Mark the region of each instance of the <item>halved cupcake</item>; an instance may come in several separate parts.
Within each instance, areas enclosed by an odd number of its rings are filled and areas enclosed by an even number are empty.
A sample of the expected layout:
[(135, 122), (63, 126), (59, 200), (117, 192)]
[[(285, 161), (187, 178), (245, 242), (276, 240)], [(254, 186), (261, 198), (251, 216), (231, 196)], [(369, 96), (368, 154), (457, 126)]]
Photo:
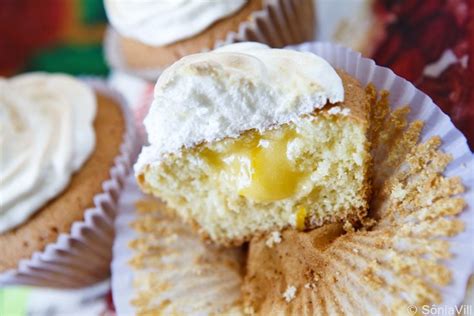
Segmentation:
[(144, 148), (135, 167), (138, 181), (143, 190), (160, 197), (184, 219), (196, 225), (203, 235), (220, 244), (240, 244), (256, 234), (278, 230), (291, 226), (300, 229), (316, 227), (328, 222), (354, 221), (365, 216), (369, 191), (368, 170), (370, 159), (367, 135), (369, 120), (368, 105), (365, 93), (356, 80), (342, 72), (337, 72), (323, 59), (313, 54), (281, 49), (271, 49), (265, 45), (253, 43), (241, 43), (227, 46), (210, 52), (185, 57), (166, 70), (156, 84), (154, 101), (145, 122), (150, 144)]

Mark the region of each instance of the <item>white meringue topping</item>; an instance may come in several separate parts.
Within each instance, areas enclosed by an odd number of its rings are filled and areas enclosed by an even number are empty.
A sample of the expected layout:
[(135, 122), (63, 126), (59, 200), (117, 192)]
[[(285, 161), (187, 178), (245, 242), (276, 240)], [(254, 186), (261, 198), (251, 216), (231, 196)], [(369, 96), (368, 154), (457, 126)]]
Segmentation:
[(334, 103), (343, 101), (344, 91), (341, 79), (329, 63), (314, 54), (282, 49), (272, 49), (265, 45), (247, 42), (229, 45), (210, 52), (186, 56), (165, 70), (157, 82), (155, 88), (154, 100), (144, 123), (148, 134), (149, 146), (144, 147), (135, 168), (138, 173), (145, 164), (158, 163), (166, 153), (178, 152), (182, 147), (192, 147), (202, 142), (209, 142), (228, 137), (238, 137), (242, 132), (252, 129), (263, 131), (273, 126), (296, 120), (302, 115), (325, 106), (327, 102)]

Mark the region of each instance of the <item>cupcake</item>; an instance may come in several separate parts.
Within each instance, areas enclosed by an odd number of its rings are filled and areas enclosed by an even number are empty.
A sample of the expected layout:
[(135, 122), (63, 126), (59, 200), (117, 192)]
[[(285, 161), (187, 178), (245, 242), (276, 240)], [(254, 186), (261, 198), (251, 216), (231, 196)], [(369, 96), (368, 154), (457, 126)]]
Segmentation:
[(2, 160), (1, 165), (0, 247), (2, 254), (0, 261), (0, 283), (21, 283), (52, 286), (82, 286), (107, 277), (113, 234), (112, 225), (115, 203), (130, 157), (131, 127), (126, 119), (119, 99), (95, 84), (96, 89), (70, 76), (58, 74), (30, 73), (8, 79), (2, 78), (0, 82), (1, 96), (0, 108)]
[(281, 49), (272, 49), (265, 45), (256, 43), (237, 43), (210, 52), (187, 56), (171, 66), (160, 76), (155, 88), (155, 97), (145, 121), (150, 145), (143, 148), (135, 168), (137, 180), (142, 189), (159, 197), (184, 220), (193, 224), (204, 237), (220, 244), (241, 244), (257, 234), (293, 227), (300, 230), (317, 227), (325, 223), (344, 222), (349, 226), (365, 216), (369, 191), (368, 170), (370, 160), (368, 135), (369, 111), (365, 92), (356, 80), (342, 71), (338, 72), (317, 55)]
[[(460, 314), (469, 312), (469, 306), (459, 303), (469, 304), (469, 289), (466, 296), (466, 286), (472, 273), (474, 254), (471, 250), (474, 233), (474, 179), (469, 171), (474, 168), (474, 157), (461, 133), (455, 128), (450, 120), (426, 95), (388, 69), (379, 66), (359, 54), (340, 46), (327, 43), (309, 43), (292, 48), (299, 51), (309, 51), (323, 58), (337, 69), (343, 69), (363, 85), (370, 115), (369, 136), (373, 168), (370, 176), (372, 192), (367, 215), (359, 226), (347, 227), (341, 222), (328, 223), (319, 228), (300, 230), (289, 227), (281, 231), (274, 230), (252, 236), (251, 241), (242, 248), (245, 252), (240, 304), (236, 312), (252, 315), (402, 315), (455, 313), (456, 308)], [(227, 302), (236, 297), (234, 270), (226, 272), (230, 291), (222, 291), (222, 273), (215, 274), (216, 281), (191, 288), (192, 284), (176, 278), (155, 290), (145, 282), (152, 279), (150, 267), (160, 267), (168, 256), (177, 261), (188, 254), (199, 253), (203, 248), (197, 242), (190, 249), (186, 247), (196, 235), (189, 232), (189, 225), (168, 222), (178, 210), (171, 210), (158, 203), (144, 212), (142, 201), (135, 207), (124, 208), (117, 220), (118, 234), (114, 247), (114, 272), (112, 286), (119, 313), (130, 314), (134, 311), (125, 307), (130, 298), (146, 298), (131, 303), (143, 311), (158, 306), (157, 312), (169, 312), (168, 301), (163, 301), (163, 293), (169, 295), (172, 307), (178, 302), (180, 311), (194, 310), (196, 314), (228, 314), (218, 311), (225, 296)], [(217, 302), (206, 304), (206, 309), (192, 309), (201, 303), (205, 292)], [(130, 286), (130, 272), (135, 276), (144, 275), (137, 287)], [(177, 226), (184, 228), (174, 238), (169, 238), (171, 229)], [(128, 197), (138, 197), (135, 186), (127, 192)], [(175, 159), (181, 160), (187, 147), (182, 147)], [(127, 231), (128, 222), (133, 222), (134, 235)], [(214, 259), (213, 246), (204, 252)], [(200, 181), (187, 177), (188, 181), (197, 187)], [(183, 275), (184, 268), (174, 271), (174, 276)], [(337, 70), (343, 82), (347, 80), (343, 71)], [(160, 281), (168, 275), (168, 271), (157, 276)], [(260, 66), (271, 79), (271, 72)], [(178, 287), (187, 291), (174, 292)], [(351, 87), (346, 83), (344, 93)]]
[(197, 0), (179, 1), (138, 2), (115, 0), (105, 0), (105, 7), (112, 29), (107, 36), (105, 48), (108, 61), (115, 68), (129, 71), (139, 74), (154, 81), (162, 70), (183, 56), (212, 49), (218, 44), (245, 41), (258, 41), (274, 47), (281, 47), (310, 40), (314, 37), (314, 23), (313, 0), (281, 0), (273, 1), (263, 0), (201, 1)]

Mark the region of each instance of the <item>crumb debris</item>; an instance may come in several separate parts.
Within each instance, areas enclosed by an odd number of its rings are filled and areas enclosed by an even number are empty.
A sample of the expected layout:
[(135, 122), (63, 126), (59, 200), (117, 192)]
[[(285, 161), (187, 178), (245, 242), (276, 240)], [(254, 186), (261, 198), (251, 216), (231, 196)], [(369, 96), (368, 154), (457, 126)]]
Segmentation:
[(174, 233), (175, 234), (172, 234), (164, 239), (165, 244), (169, 245), (177, 241), (178, 239), (178, 235)]
[(316, 288), (316, 284), (314, 283), (306, 283), (304, 286), (304, 288), (309, 289), (314, 289)]
[(403, 200), (407, 194), (406, 190), (404, 190), (402, 185), (403, 184), (399, 183), (395, 185), (394, 186), (392, 189), (391, 196), (395, 199), (399, 200)]
[(342, 110), (341, 113), (343, 116), (348, 116), (351, 112), (352, 111), (348, 108), (346, 108)]
[(349, 115), (351, 111), (349, 108), (346, 108), (342, 109), (342, 108), (338, 106), (334, 106), (328, 110), (328, 114), (333, 115), (337, 115), (339, 114), (345, 116)]
[(275, 231), (271, 233), (270, 236), (266, 241), (266, 246), (270, 248), (271, 248), (276, 244), (281, 243), (282, 239), (281, 240), (281, 235), (279, 231)]
[(343, 227), (344, 231), (349, 232), (355, 232), (355, 228), (354, 227), (350, 221), (345, 221), (343, 225)]
[(203, 269), (199, 267), (192, 267), (190, 270), (193, 275), (200, 276), (203, 274)]
[(253, 307), (251, 306), (245, 306), (244, 309), (244, 314), (247, 315), (255, 315), (255, 311)]
[(288, 304), (290, 302), (295, 298), (296, 294), (296, 290), (297, 290), (295, 286), (289, 285), (284, 293), (283, 292), (283, 297)]

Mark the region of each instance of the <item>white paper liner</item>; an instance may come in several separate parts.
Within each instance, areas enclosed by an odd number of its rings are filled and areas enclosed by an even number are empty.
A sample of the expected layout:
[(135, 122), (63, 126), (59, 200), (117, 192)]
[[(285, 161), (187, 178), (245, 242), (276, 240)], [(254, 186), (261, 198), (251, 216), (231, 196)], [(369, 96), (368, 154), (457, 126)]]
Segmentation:
[(102, 183), (103, 191), (93, 198), (94, 207), (87, 209), (84, 213), (84, 220), (73, 223), (69, 234), (60, 234), (57, 241), (46, 246), (44, 250), (35, 252), (31, 258), (20, 261), (17, 269), (8, 270), (0, 274), (0, 286), (15, 284), (65, 288), (74, 288), (86, 286), (109, 277), (109, 266), (111, 259), (111, 250), (114, 237), (114, 229), (113, 225), (116, 213), (117, 202), (126, 177), (129, 173), (138, 151), (135, 128), (130, 112), (122, 96), (108, 87), (102, 80), (87, 78), (83, 80), (97, 92), (113, 99), (121, 106), (126, 125), (126, 129), (124, 133), (119, 155), (115, 158), (113, 166), (110, 170), (110, 178)]
[[(314, 8), (313, 0), (261, 0), (265, 2), (263, 9), (252, 13), (248, 19), (240, 24), (237, 31), (228, 33), (225, 39), (214, 42), (214, 48), (226, 44), (245, 41), (255, 41), (267, 44), (272, 47), (281, 47), (293, 43), (299, 43), (314, 39)], [(105, 34), (104, 45), (104, 54), (109, 65), (113, 68), (136, 75), (145, 79), (155, 81), (163, 70), (160, 68), (136, 69), (128, 66), (122, 53), (119, 43), (119, 35), (116, 31), (109, 27)], [(210, 48), (204, 48), (203, 52)]]
[[(209, 247), (194, 234), (191, 229), (181, 222), (159, 214), (146, 214), (140, 213), (141, 224), (145, 225), (145, 221), (150, 220), (156, 221), (161, 218), (162, 222), (157, 224), (155, 233), (151, 233), (152, 239), (146, 239), (147, 246), (154, 245), (148, 251), (142, 252), (138, 250), (133, 251), (128, 245), (131, 240), (138, 240), (145, 241), (144, 232), (138, 233), (131, 227), (131, 223), (137, 221), (137, 202), (150, 201), (150, 197), (145, 196), (139, 189), (133, 176), (127, 179), (123, 194), (119, 201), (119, 212), (115, 226), (118, 233), (114, 245), (114, 259), (112, 265), (112, 271), (113, 297), (118, 315), (132, 315), (139, 311), (143, 312), (149, 309), (163, 307), (162, 314), (203, 315), (213, 314), (236, 315), (241, 315), (240, 294), (240, 288), (242, 280), (241, 272), (243, 256), (241, 249), (221, 249)], [(153, 263), (148, 262), (145, 268), (138, 270), (130, 268), (129, 263), (130, 259), (134, 258), (135, 262), (147, 262), (150, 255), (149, 251), (156, 254), (156, 248), (163, 255)], [(150, 294), (154, 295), (147, 304), (138, 309), (130, 305), (131, 300), (143, 300)], [(138, 260), (138, 253), (142, 254)]]
[(128, 246), (129, 242), (137, 238), (138, 234), (134, 231), (130, 225), (136, 217), (134, 203), (138, 200), (142, 199), (146, 196), (140, 190), (133, 175), (127, 178), (124, 191), (119, 201), (117, 216), (115, 222), (115, 229), (117, 233), (115, 239), (113, 247), (113, 258), (111, 266), (112, 277), (111, 281), (113, 300), (117, 315), (135, 315), (134, 307), (130, 303), (133, 297), (133, 271), (128, 263), (133, 256), (133, 250)]
[[(333, 66), (344, 70), (359, 80), (363, 86), (373, 82), (378, 91), (385, 89), (390, 92), (389, 100), (392, 109), (409, 104), (411, 109), (409, 120), (422, 119), (425, 123), (425, 127), (422, 132), (421, 141), (425, 141), (436, 134), (442, 138), (441, 150), (450, 153), (453, 159), (445, 171), (446, 177), (460, 176), (465, 187), (465, 192), (462, 196), (466, 203), (466, 207), (459, 217), (465, 224), (465, 231), (449, 239), (454, 257), (447, 261), (446, 266), (452, 271), (452, 282), (442, 289), (443, 302), (439, 306), (451, 307), (462, 302), (464, 297), (468, 278), (474, 269), (474, 252), (473, 248), (474, 232), (474, 171), (474, 156), (469, 149), (465, 137), (454, 126), (449, 117), (438, 108), (429, 97), (403, 78), (397, 76), (388, 68), (377, 66), (373, 60), (361, 57), (361, 54), (336, 44), (312, 42), (288, 47), (295, 50), (312, 52), (328, 60)], [(122, 196), (116, 221), (117, 236), (113, 247), (112, 278), (112, 290), (114, 301), (118, 315), (134, 315), (134, 308), (129, 304), (133, 294), (132, 277), (132, 271), (127, 263), (132, 257), (132, 252), (126, 245), (137, 236), (128, 224), (134, 219), (133, 208), (133, 202), (141, 197), (133, 177), (129, 177), (127, 188)]]
[(453, 306), (461, 302), (464, 297), (468, 278), (474, 268), (474, 251), (473, 247), (474, 233), (474, 171), (474, 156), (468, 147), (466, 139), (460, 131), (456, 129), (449, 117), (440, 110), (428, 96), (419, 90), (409, 82), (398, 76), (390, 69), (376, 65), (373, 60), (361, 57), (361, 54), (341, 46), (329, 43), (319, 43), (315, 42), (289, 47), (296, 50), (313, 52), (329, 61), (334, 67), (342, 69), (358, 79), (363, 86), (373, 82), (377, 89), (390, 91), (389, 100), (392, 109), (409, 104), (411, 111), (409, 117), (410, 122), (416, 119), (424, 121), (425, 125), (421, 135), (421, 143), (438, 134), (442, 139), (441, 150), (451, 154), (453, 159), (446, 169), (444, 174), (448, 177), (460, 176), (465, 187), (465, 192), (462, 196), (466, 203), (466, 207), (459, 217), (465, 224), (465, 231), (449, 239), (451, 243), (451, 251), (454, 257), (445, 263), (452, 273), (452, 282), (442, 289), (443, 303), (447, 306)]

